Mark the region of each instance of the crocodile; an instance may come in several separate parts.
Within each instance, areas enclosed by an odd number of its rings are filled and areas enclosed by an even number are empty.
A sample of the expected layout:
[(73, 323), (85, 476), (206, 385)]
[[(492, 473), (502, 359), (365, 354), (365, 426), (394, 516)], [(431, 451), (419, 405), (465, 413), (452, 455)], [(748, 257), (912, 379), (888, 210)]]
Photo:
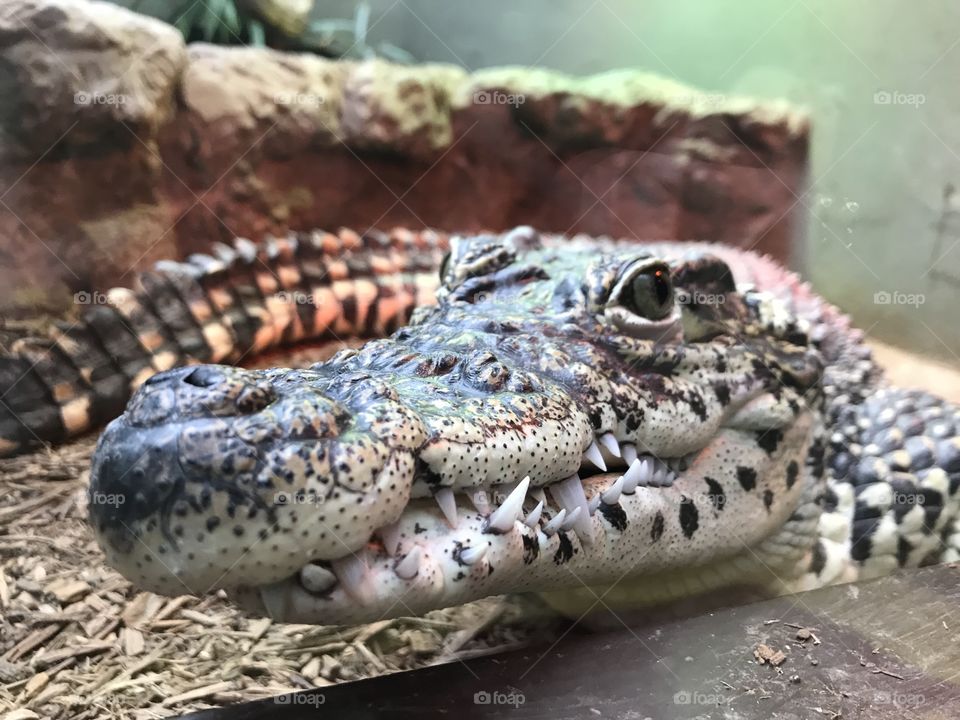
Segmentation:
[[(167, 595), (225, 593), (250, 612), (289, 622), (336, 625), (418, 614), (491, 595), (537, 591), (561, 603), (619, 602), (647, 607), (744, 589), (770, 595), (880, 575), (899, 568), (959, 559), (960, 411), (932, 394), (887, 385), (858, 329), (798, 277), (765, 256), (720, 245), (684, 242), (640, 244), (579, 236), (564, 238), (521, 227), (503, 233), (449, 236), (433, 232), (311, 234), (217, 246), (215, 255), (162, 264), (133, 291), (117, 291), (51, 344), (22, 343), (7, 375), (31, 379), (4, 403), (30, 412), (15, 435), (12, 410), (2, 427), (9, 450), (33, 440), (56, 440), (96, 425), (133, 393), (124, 413), (106, 427), (95, 450), (89, 488), (90, 523), (109, 563), (140, 587)], [(247, 369), (224, 364), (281, 344), (330, 335), (376, 338), (306, 368)]]

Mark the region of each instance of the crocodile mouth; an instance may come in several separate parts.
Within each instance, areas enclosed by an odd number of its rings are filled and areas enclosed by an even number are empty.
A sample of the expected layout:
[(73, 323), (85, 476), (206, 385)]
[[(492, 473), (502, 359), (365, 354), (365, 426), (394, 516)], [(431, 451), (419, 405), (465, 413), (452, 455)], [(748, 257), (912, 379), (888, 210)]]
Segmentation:
[[(512, 584), (529, 585), (517, 577), (526, 571), (535, 576), (543, 563), (553, 570), (575, 555), (597, 556), (601, 574), (617, 579), (622, 573), (610, 574), (606, 552), (615, 547), (598, 536), (625, 533), (629, 517), (648, 516), (652, 522), (644, 532), (651, 545), (670, 532), (668, 516), (680, 517), (679, 531), (690, 540), (700, 512), (721, 511), (727, 499), (723, 488), (708, 475), (717, 471), (710, 454), (726, 454), (713, 443), (677, 458), (658, 458), (608, 434), (597, 437), (584, 453), (579, 471), (567, 478), (532, 488), (529, 478), (514, 484), (472, 488), (466, 491), (444, 488), (426, 497), (412, 498), (397, 521), (377, 530), (363, 548), (336, 560), (314, 560), (289, 577), (275, 583), (244, 585), (226, 590), (231, 599), (249, 612), (286, 622), (350, 623), (376, 617), (416, 614), (447, 604), (462, 602), (493, 593), (478, 589), (494, 574), (513, 576)], [(548, 590), (578, 582), (572, 576), (547, 572), (553, 577), (534, 584), (537, 589)], [(693, 486), (703, 486), (704, 493), (691, 493)], [(727, 436), (717, 441), (722, 445), (731, 441)], [(583, 574), (583, 582), (597, 578)], [(494, 589), (506, 590), (501, 582)]]
[[(600, 432), (568, 392), (494, 363), (480, 352), (469, 358), (462, 376), (483, 390), (451, 397), (442, 379), (449, 365), (443, 355), (419, 361), (412, 376), (390, 378), (334, 363), (307, 370), (250, 371), (218, 366), (179, 369), (154, 376), (131, 401), (125, 414), (106, 428), (95, 455), (90, 487), (90, 519), (109, 563), (142, 588), (172, 595), (227, 591), (241, 606), (281, 621), (338, 624), (419, 613), (506, 592), (547, 591), (576, 583), (601, 584), (621, 576), (687, 566), (759, 541), (785, 521), (798, 501), (800, 468), (811, 441), (810, 412), (785, 403), (761, 381), (724, 387), (725, 402), (701, 406), (692, 390), (668, 404), (630, 405), (658, 422), (631, 429), (629, 413)], [(99, 503), (99, 499), (122, 498), (117, 507)]]

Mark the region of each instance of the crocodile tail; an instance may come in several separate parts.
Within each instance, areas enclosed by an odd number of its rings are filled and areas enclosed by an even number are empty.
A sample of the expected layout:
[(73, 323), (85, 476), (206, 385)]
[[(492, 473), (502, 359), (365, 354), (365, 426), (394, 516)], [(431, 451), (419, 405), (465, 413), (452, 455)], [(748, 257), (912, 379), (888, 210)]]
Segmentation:
[(310, 340), (386, 335), (407, 322), (414, 308), (434, 302), (439, 262), (449, 245), (447, 235), (432, 231), (355, 232), (341, 228), (336, 234), (318, 231), (268, 238), (259, 244), (240, 238), (231, 245), (217, 243), (210, 254), (193, 254), (184, 262), (164, 261), (137, 276), (134, 289), (114, 288), (104, 295), (96, 294), (75, 322), (59, 322), (47, 337), (18, 338), (0, 359), (0, 457), (43, 445), (58, 443), (106, 423), (120, 413), (134, 390), (152, 374), (184, 364), (207, 363), (241, 364), (272, 348)]

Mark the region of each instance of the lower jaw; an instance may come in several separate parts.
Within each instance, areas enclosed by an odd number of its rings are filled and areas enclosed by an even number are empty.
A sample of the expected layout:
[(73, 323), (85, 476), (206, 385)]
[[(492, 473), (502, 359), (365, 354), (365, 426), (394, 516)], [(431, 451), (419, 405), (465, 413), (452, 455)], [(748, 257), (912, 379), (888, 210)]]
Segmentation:
[[(629, 447), (624, 455), (613, 454), (608, 447), (594, 445), (579, 472), (568, 479), (525, 491), (517, 485), (473, 488), (455, 493), (452, 489), (440, 490), (432, 498), (413, 498), (398, 521), (377, 531), (365, 547), (337, 561), (316, 561), (303, 568), (298, 575), (266, 586), (234, 589), (236, 603), (257, 614), (293, 621), (313, 603), (340, 605), (338, 598), (355, 601), (368, 610), (373, 609), (385, 583), (390, 586), (397, 579), (389, 575), (389, 558), (393, 558), (392, 572), (402, 580), (416, 580), (422, 590), (424, 577), (435, 574), (447, 580), (442, 561), (455, 561), (454, 584), (476, 574), (473, 567), (488, 568), (480, 575), (489, 575), (498, 568), (497, 555), (509, 541), (503, 538), (517, 532), (526, 554), (545, 552), (555, 543), (557, 552), (580, 553), (592, 546), (597, 530), (592, 524), (593, 516), (609, 511), (617, 501), (635, 493), (638, 485), (652, 488), (669, 487), (685, 460), (660, 461), (648, 455), (640, 456)], [(417, 558), (411, 557), (412, 549), (417, 548)], [(380, 607), (382, 613), (392, 609)], [(509, 517), (503, 515), (512, 507)]]
[[(457, 528), (451, 528), (433, 500), (414, 500), (398, 522), (396, 544), (392, 556), (381, 542), (373, 542), (349, 558), (331, 563), (334, 579), (327, 587), (307, 589), (302, 574), (265, 587), (238, 588), (231, 597), (246, 610), (287, 622), (326, 624), (349, 624), (422, 613), (492, 595), (519, 592), (557, 591), (595, 603), (604, 586), (616, 584), (619, 589), (613, 596), (633, 606), (654, 604), (736, 583), (758, 584), (762, 570), (752, 555), (729, 550), (759, 543), (771, 528), (783, 523), (799, 498), (802, 483), (798, 482), (793, 503), (787, 499), (769, 512), (764, 527), (742, 528), (700, 506), (700, 529), (689, 535), (679, 508), (704, 480), (695, 467), (678, 477), (672, 487), (640, 487), (610, 503), (600, 502), (584, 524), (548, 534), (543, 530), (549, 514), (546, 510), (532, 528), (522, 521), (533, 509), (533, 499), (524, 504), (524, 511), (508, 531), (490, 533), (488, 516), (459, 504)], [(583, 480), (584, 495), (589, 502), (612, 487), (620, 473), (602, 473)], [(312, 580), (324, 580), (325, 563)], [(638, 578), (632, 589), (622, 583), (630, 577)], [(692, 568), (692, 572), (671, 572), (675, 568)]]

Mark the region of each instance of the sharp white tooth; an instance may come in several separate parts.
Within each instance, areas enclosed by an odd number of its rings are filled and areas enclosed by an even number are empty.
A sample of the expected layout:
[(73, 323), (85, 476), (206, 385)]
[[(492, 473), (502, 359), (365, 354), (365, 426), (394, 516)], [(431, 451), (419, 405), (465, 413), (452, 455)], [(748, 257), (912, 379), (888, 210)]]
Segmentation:
[(319, 594), (325, 592), (336, 583), (336, 576), (328, 569), (316, 563), (309, 563), (302, 568), (299, 575), (301, 585), (310, 592)]
[(528, 527), (535, 528), (541, 516), (544, 505), (544, 501), (541, 500), (534, 509), (534, 510), (529, 513), (524, 522)]
[(593, 516), (599, 506), (601, 499), (600, 494), (596, 493), (588, 502), (589, 515)]
[(495, 530), (503, 532), (511, 530), (522, 511), (522, 505), (531, 479), (527, 475), (508, 496), (500, 507), (490, 515), (487, 521), (487, 530)]
[(603, 459), (599, 448), (595, 440), (591, 444), (583, 454), (583, 457), (589, 461), (602, 471), (606, 471), (606, 465)]
[(644, 462), (640, 460), (635, 460), (630, 466), (623, 476), (624, 481), (623, 490), (624, 494), (630, 494), (634, 493), (638, 485), (645, 484), (647, 479), (646, 472), (646, 467)]
[(648, 484), (652, 480), (656, 467), (656, 460), (650, 456), (641, 459), (644, 469), (644, 484)]
[(638, 459), (638, 454), (635, 446), (630, 444), (623, 444), (621, 447), (621, 454), (628, 467), (632, 465)]
[(548, 537), (556, 533), (560, 528), (563, 523), (566, 516), (566, 509), (561, 509), (553, 519), (552, 519), (544, 526), (543, 531)]
[(579, 518), (583, 515), (583, 507), (577, 507), (568, 514), (561, 526), (561, 530), (566, 531), (573, 529), (578, 523)]
[(351, 555), (331, 562), (331, 566), (334, 573), (346, 592), (356, 601), (362, 604), (367, 602), (371, 597), (371, 591), (368, 581), (368, 569), (362, 560), (355, 555)]
[(489, 496), (487, 492), (480, 488), (475, 488), (467, 492), (471, 502), (480, 514), (486, 516), (490, 514)]
[(592, 524), (590, 518), (589, 509), (581, 481), (578, 475), (574, 475), (565, 480), (550, 486), (551, 493), (559, 506), (566, 509), (569, 517), (577, 507), (582, 508), (582, 513), (578, 516), (576, 526), (577, 534), (583, 542), (588, 543), (592, 541)]
[(451, 528), (456, 528), (458, 524), (458, 517), (456, 507), (455, 495), (451, 488), (444, 488), (436, 492), (434, 496), (443, 514)]
[(378, 532), (385, 549), (389, 556), (394, 556), (397, 550), (400, 540), (399, 522), (395, 522), (388, 525), (381, 527)]
[(422, 557), (422, 552), (420, 546), (414, 546), (412, 550), (395, 566), (395, 573), (401, 578), (407, 580), (413, 579), (418, 573)]
[(661, 466), (655, 471), (649, 485), (655, 487), (661, 487), (665, 486), (667, 474), (668, 470)]
[(621, 448), (616, 438), (612, 433), (608, 432), (599, 437), (599, 442), (615, 457), (621, 457)]
[(268, 616), (273, 620), (279, 622), (284, 622), (288, 594), (285, 588), (285, 582), (279, 582), (268, 585), (261, 586), (259, 591), (261, 600)]
[(488, 545), (484, 544), (483, 545), (467, 547), (461, 550), (459, 556), (460, 560), (469, 565), (474, 564), (485, 556), (488, 550)]
[(639, 477), (638, 486), (652, 486), (655, 469), (655, 461), (649, 457), (639, 459), (642, 469), (642, 473)]
[(624, 484), (624, 478), (622, 475), (608, 489), (601, 494), (602, 501), (608, 505), (612, 505), (616, 503), (622, 493)]
[(538, 501), (542, 502), (546, 505), (546, 495), (543, 487), (538, 487), (530, 492), (532, 497)]

